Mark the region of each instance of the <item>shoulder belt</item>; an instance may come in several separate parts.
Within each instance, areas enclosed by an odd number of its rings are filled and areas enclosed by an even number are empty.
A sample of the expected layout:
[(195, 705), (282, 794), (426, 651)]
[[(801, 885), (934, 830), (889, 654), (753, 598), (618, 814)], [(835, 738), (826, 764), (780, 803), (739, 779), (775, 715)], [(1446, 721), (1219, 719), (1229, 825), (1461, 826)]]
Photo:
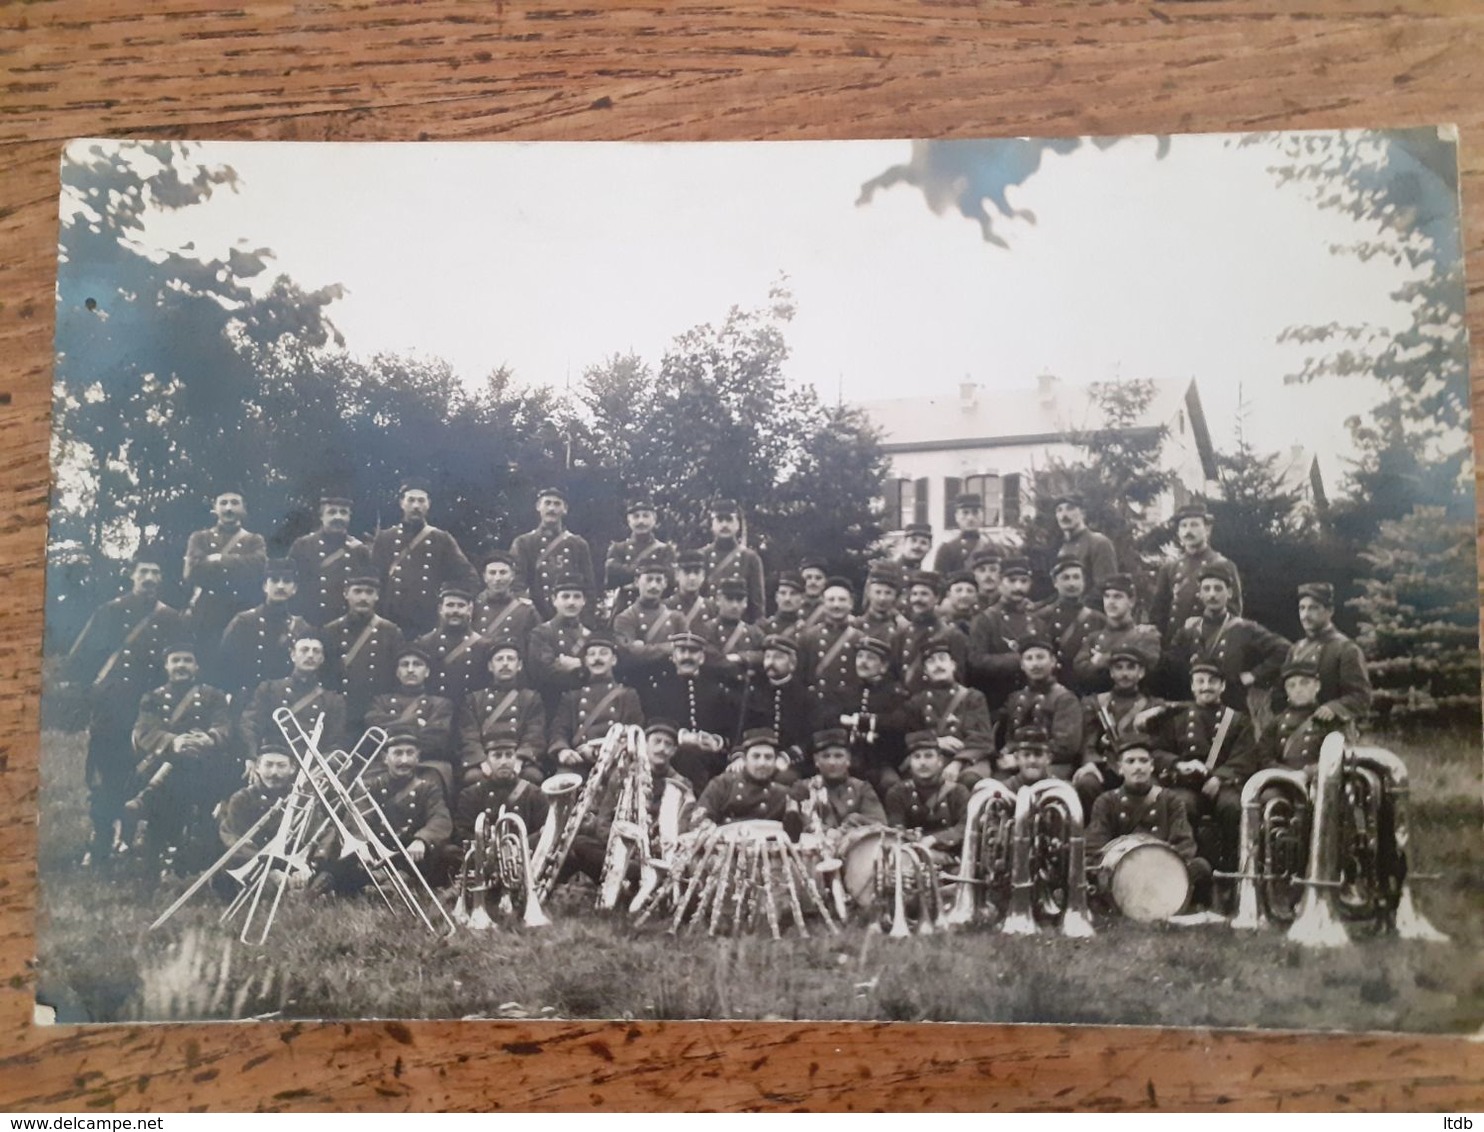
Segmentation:
[(1224, 745), (1236, 717), (1234, 710), (1228, 707), (1224, 709), (1206, 760), (1206, 767), (1208, 771), (1214, 770), (1218, 763)]
[(169, 717), (168, 722), (173, 725), (179, 722), (183, 717), (187, 709), (197, 701), (197, 688), (194, 686), (186, 692)]
[(132, 646), (160, 612), (167, 607), (162, 602), (156, 601), (154, 607), (131, 629), (118, 649), (111, 654), (93, 681), (95, 688), (103, 683), (125, 651)]
[(645, 642), (649, 644), (655, 643), (660, 629), (667, 625), (670, 619), (671, 613), (668, 607), (661, 605), (661, 611), (644, 635)]
[(397, 552), (389, 566), (388, 571), (388, 576), (400, 569), (408, 554), (430, 536), (431, 531), (435, 528), (426, 523), (406, 546)]
[(585, 732), (600, 718), (602, 714), (621, 694), (625, 689), (625, 685), (616, 683), (588, 712), (580, 725), (580, 731)]
[(500, 718), (510, 707), (517, 700), (520, 689), (513, 689), (508, 691), (498, 704), (496, 704), (492, 713), (488, 718), (497, 722)]
[(955, 689), (943, 715), (936, 721), (935, 729), (940, 736), (944, 735), (943, 727), (953, 719), (954, 714), (967, 698), (970, 690), (967, 686), (961, 685)]
[(376, 619), (374, 613), (343, 658), (343, 664), (347, 666), (353, 663), (363, 648), (367, 644), (374, 632), (376, 625)]
[(739, 543), (721, 559), (708, 575), (708, 583), (715, 581), (719, 575), (726, 571), (741, 554), (743, 546)]
[(536, 564), (540, 565), (548, 561), (553, 554), (561, 547), (574, 538), (573, 534), (569, 529), (564, 531), (554, 539), (541, 551), (536, 560)]
[(852, 628), (847, 626), (822, 657), (815, 673), (816, 679), (822, 673), (827, 670), (838, 657), (852, 636), (853, 632)]

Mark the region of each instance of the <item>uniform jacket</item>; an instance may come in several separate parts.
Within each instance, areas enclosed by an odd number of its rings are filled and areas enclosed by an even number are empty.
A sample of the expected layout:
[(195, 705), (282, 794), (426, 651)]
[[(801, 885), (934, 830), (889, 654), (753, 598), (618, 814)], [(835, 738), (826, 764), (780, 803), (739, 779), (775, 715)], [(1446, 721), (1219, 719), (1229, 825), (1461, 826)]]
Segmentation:
[(635, 583), (639, 566), (673, 568), (676, 554), (673, 544), (657, 539), (652, 534), (642, 542), (634, 537), (612, 542), (607, 552), (604, 569), (604, 590), (631, 589)]
[(480, 588), (477, 574), (453, 536), (446, 531), (424, 523), (411, 524), (405, 521), (382, 530), (376, 535), (371, 552), (372, 568), (382, 579), (380, 609), (384, 616), (397, 624), (408, 638), (427, 632), (436, 625), (440, 589), (446, 584), (463, 585), (472, 593)]
[(225, 753), (231, 732), (230, 712), (226, 695), (218, 689), (198, 682), (190, 684), (166, 684), (145, 694), (140, 703), (138, 718), (133, 731), (133, 744), (138, 757), (161, 763), (172, 757), (171, 744), (180, 735), (197, 730), (209, 735), (215, 744), (210, 752), (194, 754), (193, 758), (210, 757)]
[(323, 630), (323, 640), (326, 656), (324, 674), (326, 685), (345, 695), (347, 716), (350, 723), (358, 724), (373, 697), (396, 688), (395, 668), (397, 652), (404, 643), (402, 631), (391, 621), (372, 613), (370, 617), (357, 619), (348, 614), (331, 622)]
[[(1160, 749), (1155, 752), (1156, 767), (1163, 779), (1172, 779), (1178, 761), (1197, 760), (1208, 764), (1207, 777), (1213, 774), (1232, 787), (1240, 787), (1258, 767), (1255, 736), (1249, 716), (1221, 704), (1207, 708), (1189, 701), (1166, 705), (1166, 712), (1151, 731)], [(1210, 763), (1211, 749), (1227, 711), (1231, 711), (1231, 722), (1214, 764)]]
[(987, 703), (981, 692), (957, 682), (950, 685), (925, 686), (910, 698), (909, 707), (913, 717), (908, 730), (924, 729), (931, 730), (941, 737), (950, 736), (963, 740), (964, 747), (955, 757), (956, 762), (971, 763), (992, 755), (995, 750), (994, 729)]
[(374, 697), (364, 716), (364, 725), (388, 728), (397, 725), (412, 727), (417, 730), (418, 741), (423, 759), (448, 763), (457, 768), (459, 760), (453, 741), (454, 705), (451, 699), (424, 690), (412, 693), (403, 688)]
[[(252, 785), (238, 790), (227, 799), (218, 822), (218, 834), (224, 848), (231, 848), (265, 814), (290, 793), (288, 786), (277, 792), (271, 792), (259, 785)], [(265, 847), (277, 831), (280, 814), (271, 818), (240, 848), (230, 858), (229, 865), (233, 867), (243, 864), (259, 850)]]
[(266, 738), (281, 739), (281, 733), (273, 718), (275, 711), (281, 707), (291, 708), (305, 733), (312, 733), (316, 718), (323, 712), (324, 726), (318, 748), (325, 754), (346, 747), (347, 729), (345, 698), (340, 694), (326, 689), (316, 679), (302, 680), (292, 675), (282, 679), (267, 681), (259, 685), (241, 719), (241, 728), (249, 752), (255, 754), (261, 741)]
[(500, 643), (513, 643), (518, 649), (523, 659), (527, 656), (530, 634), (542, 619), (528, 598), (517, 598), (507, 594), (497, 598), (486, 590), (481, 592), (476, 600), (472, 626), (491, 648)]
[(646, 720), (667, 719), (681, 729), (696, 729), (720, 735), (729, 743), (737, 738), (741, 707), (731, 689), (723, 685), (714, 674), (704, 670), (692, 677), (681, 677), (671, 665), (652, 673), (638, 689)]
[[(192, 627), (201, 643), (214, 647), (226, 625), (233, 615), (254, 605), (262, 596), (267, 559), (266, 544), (262, 536), (238, 526), (229, 530), (218, 525), (191, 533), (188, 540), (182, 581), (193, 591), (188, 606)], [(218, 562), (205, 561), (212, 554), (224, 555)]]
[(1176, 633), (1169, 650), (1172, 660), (1180, 666), (1184, 687), (1189, 688), (1189, 668), (1197, 662), (1212, 663), (1219, 667), (1225, 680), (1224, 702), (1241, 711), (1246, 705), (1247, 690), (1241, 680), (1243, 672), (1252, 672), (1257, 688), (1270, 688), (1276, 683), (1289, 647), (1288, 640), (1255, 622), (1228, 613), (1220, 622), (1213, 622), (1204, 617), (1192, 618)]
[(909, 691), (917, 691), (924, 687), (922, 664), (922, 648), (935, 637), (945, 637), (956, 666), (955, 670), (958, 680), (968, 682), (970, 667), (970, 645), (968, 636), (936, 613), (925, 617), (909, 619), (895, 640), (896, 669)]
[(891, 787), (884, 798), (884, 808), (889, 824), (895, 828), (920, 830), (923, 834), (931, 834), (944, 849), (957, 850), (963, 843), (969, 790), (960, 784), (947, 785), (938, 780), (925, 785), (912, 778), (906, 778)]
[(1318, 704), (1303, 708), (1289, 707), (1278, 714), (1259, 740), (1255, 766), (1283, 765), (1293, 769), (1303, 769), (1317, 764), (1322, 741), (1332, 732), (1345, 730), (1345, 721), (1337, 717), (1328, 721), (1313, 719)]
[(1107, 536), (1085, 527), (1078, 534), (1064, 539), (1058, 551), (1058, 557), (1075, 558), (1083, 564), (1086, 581), (1086, 593), (1090, 595), (1100, 595), (1102, 580), (1118, 572), (1115, 546)]
[(473, 839), (478, 818), (481, 813), (486, 814), (486, 833), (493, 833), (493, 825), (502, 808), (520, 816), (526, 825), (528, 837), (536, 840), (548, 816), (549, 804), (539, 787), (518, 777), (511, 782), (497, 781), (481, 775), (459, 791), (454, 819), (454, 840), (465, 845)]
[[(1153, 625), (1139, 624), (1131, 620), (1127, 624), (1118, 626), (1107, 624), (1085, 637), (1072, 663), (1069, 686), (1084, 694), (1109, 690), (1108, 664), (1111, 652), (1116, 649), (1134, 648), (1144, 655), (1146, 672), (1153, 673), (1159, 665), (1162, 651), (1160, 633)], [(1101, 665), (1095, 661), (1095, 657), (1101, 657)]]
[(262, 681), (285, 677), (291, 670), (290, 649), (295, 638), (314, 631), (306, 619), (292, 612), (289, 603), (273, 605), (266, 603), (236, 614), (226, 627), (217, 656), (218, 679), (225, 690), (237, 697), (250, 692)]
[(533, 629), (529, 639), (529, 655), (527, 659), (527, 670), (532, 684), (547, 701), (549, 709), (554, 709), (556, 701), (562, 693), (582, 686), (587, 678), (585, 669), (579, 668), (562, 673), (554, 666), (559, 655), (581, 659), (582, 643), (591, 632), (576, 619), (552, 618)]
[(771, 729), (778, 735), (781, 747), (802, 753), (808, 750), (815, 725), (818, 702), (805, 682), (797, 672), (787, 681), (775, 685), (763, 671), (751, 673), (744, 694), (745, 709), (742, 714), (741, 732), (761, 728)]
[(759, 626), (763, 631), (765, 637), (775, 635), (795, 639), (803, 626), (804, 618), (802, 611), (786, 612), (779, 611), (759, 622)]
[(620, 665), (627, 680), (636, 686), (653, 673), (669, 665), (671, 650), (668, 638), (683, 629), (681, 617), (662, 600), (651, 604), (636, 600), (614, 616), (613, 635), (618, 648)]
[(68, 681), (91, 685), (94, 698), (112, 699), (128, 705), (132, 710), (143, 693), (155, 685), (161, 675), (165, 648), (181, 638), (184, 620), (177, 611), (154, 598), (130, 593), (105, 603), (90, 618), (62, 665)]
[[(757, 626), (740, 620), (728, 623), (718, 618), (708, 622), (700, 634), (707, 642), (706, 663), (722, 678), (739, 685), (749, 672), (761, 667), (764, 635)], [(740, 658), (735, 662), (727, 658), (734, 655)]]
[(905, 736), (911, 726), (913, 717), (908, 705), (910, 696), (903, 684), (885, 673), (874, 682), (868, 683), (853, 675), (837, 695), (823, 699), (818, 723), (820, 727), (851, 727), (842, 721), (842, 716), (864, 713), (875, 716), (875, 738), (868, 741), (868, 730), (864, 724), (850, 731), (852, 755), (861, 767), (897, 767), (906, 756)]
[(612, 724), (639, 725), (644, 722), (644, 714), (638, 694), (631, 688), (610, 680), (588, 684), (579, 689), (568, 691), (562, 696), (550, 726), (547, 750), (552, 756), (564, 749), (576, 749), (586, 742), (603, 739)]
[(298, 590), (294, 600), (294, 611), (316, 626), (322, 626), (346, 614), (345, 588), (349, 578), (371, 574), (371, 555), (369, 546), (352, 536), (319, 530), (295, 539), (287, 556), (296, 563), (298, 574)]
[(536, 763), (546, 748), (546, 715), (541, 697), (534, 691), (514, 685), (501, 685), (474, 691), (466, 697), (459, 723), (459, 741), (464, 767), (476, 766), (483, 760), (487, 745), (498, 737), (515, 739), (520, 757), (530, 763)]
[(1005, 737), (1007, 744), (1019, 727), (1036, 726), (1045, 730), (1049, 738), (1053, 765), (1069, 767), (1080, 764), (1083, 741), (1083, 722), (1082, 707), (1076, 696), (1054, 679), (1042, 685), (1028, 685), (1011, 694), (1005, 708)]
[(587, 599), (586, 609), (594, 609), (596, 600), (596, 586), (591, 550), (585, 539), (564, 527), (552, 529), (538, 528), (517, 536), (511, 545), (511, 553), (516, 560), (513, 592), (520, 596), (529, 597), (541, 617), (548, 620), (555, 616), (551, 587), (565, 576), (574, 576), (581, 579)]
[(759, 784), (738, 771), (729, 771), (712, 778), (701, 793), (695, 811), (695, 821), (708, 818), (719, 826), (745, 820), (781, 820), (789, 807), (790, 795), (787, 788), (774, 781)]
[(488, 661), (490, 650), (484, 639), (470, 627), (460, 630), (450, 626), (440, 626), (434, 630), (416, 639), (415, 644), (427, 652), (432, 663), (428, 684), (429, 690), (458, 703), (468, 692), (487, 685), (490, 680)]
[[(1121, 695), (1109, 690), (1084, 697), (1082, 701), (1083, 715), (1083, 762), (1096, 762), (1111, 758), (1117, 741), (1138, 732), (1134, 717), (1147, 709), (1163, 706), (1164, 701), (1139, 691), (1132, 695)], [(1114, 734), (1110, 736), (1102, 719), (1104, 710), (1114, 724)]]
[(968, 570), (968, 558), (970, 554), (984, 544), (984, 537), (980, 531), (964, 531), (957, 537), (939, 546), (933, 559), (933, 571), (944, 577), (950, 574)]
[(1234, 562), (1209, 547), (1195, 555), (1182, 554), (1178, 559), (1162, 561), (1157, 569), (1151, 612), (1155, 624), (1166, 641), (1190, 618), (1200, 616), (1203, 610), (1199, 597), (1199, 572), (1208, 565), (1225, 566), (1234, 582), (1229, 605), (1230, 612), (1240, 615), (1242, 608), (1242, 591), (1240, 577)]
[(757, 552), (734, 541), (725, 542), (714, 541), (701, 548), (707, 574), (706, 593), (713, 594), (724, 581), (739, 581), (746, 586), (748, 597), (743, 619), (749, 622), (755, 622), (764, 612), (764, 571), (762, 561)]
[(1036, 616), (1029, 602), (1002, 602), (974, 618), (970, 626), (967, 682), (983, 691), (992, 711), (1003, 705), (1011, 694), (1023, 681), (1020, 664), (1020, 645), (1038, 632)]
[(1136, 832), (1147, 833), (1170, 845), (1187, 862), (1196, 856), (1196, 844), (1186, 810), (1180, 796), (1153, 783), (1146, 793), (1136, 794), (1126, 786), (1105, 792), (1095, 800), (1085, 834), (1089, 865), (1096, 862), (1109, 842), (1117, 837)]
[[(393, 779), (385, 768), (379, 767), (367, 771), (362, 780), (366, 792), (375, 800), (401, 844), (405, 846), (416, 840), (421, 841), (430, 849), (435, 849), (448, 841), (452, 833), (453, 823), (444, 795), (442, 780), (434, 770), (420, 767), (414, 768), (411, 775), (404, 779)], [(362, 804), (362, 812), (367, 812), (370, 807)], [(372, 827), (380, 832), (373, 818)]]
[(803, 630), (798, 639), (798, 666), (821, 701), (842, 699), (854, 674), (854, 651), (863, 634), (848, 621), (837, 624), (824, 620)]
[(1055, 648), (1058, 662), (1057, 678), (1065, 683), (1071, 683), (1074, 660), (1089, 638), (1105, 627), (1106, 619), (1103, 614), (1086, 606), (1081, 599), (1059, 599), (1042, 607), (1037, 614), (1041, 633), (1048, 638)]
[(1316, 635), (1304, 637), (1290, 645), (1286, 660), (1315, 660), (1319, 667), (1320, 690), (1317, 703), (1322, 706), (1327, 705), (1344, 721), (1356, 721), (1368, 714), (1372, 700), (1372, 690), (1363, 653), (1354, 641), (1330, 625)]
[(715, 617), (715, 607), (709, 599), (700, 594), (688, 599), (676, 592), (669, 600), (669, 604), (676, 612), (685, 631), (699, 634), (706, 623)]
[(826, 783), (821, 775), (816, 775), (795, 783), (791, 789), (792, 795), (800, 804), (807, 830), (817, 824), (825, 830), (836, 830), (887, 824), (886, 812), (874, 788), (861, 779), (850, 777), (840, 783)]

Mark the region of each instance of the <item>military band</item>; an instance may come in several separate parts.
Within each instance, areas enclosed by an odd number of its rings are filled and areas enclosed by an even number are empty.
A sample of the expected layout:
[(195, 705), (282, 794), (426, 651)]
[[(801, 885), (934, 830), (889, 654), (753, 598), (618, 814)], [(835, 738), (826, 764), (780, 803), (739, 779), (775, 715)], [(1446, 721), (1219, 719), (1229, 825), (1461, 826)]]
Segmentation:
[[(63, 674), (90, 697), (88, 775), (94, 830), (90, 860), (126, 850), (136, 826), (154, 831), (138, 845), (163, 858), (194, 837), (232, 846), (283, 797), (296, 770), (274, 718), (281, 708), (316, 726), (321, 750), (351, 746), (368, 726), (392, 737), (365, 781), (412, 859), (431, 880), (456, 873), (477, 817), (512, 808), (535, 828), (547, 815), (540, 784), (554, 774), (591, 774), (613, 726), (649, 729), (656, 794), (683, 793), (683, 825), (700, 830), (760, 819), (835, 837), (862, 826), (896, 827), (945, 866), (959, 853), (972, 792), (1070, 781), (1096, 850), (1135, 831), (1167, 841), (1187, 864), (1200, 902), (1221, 904), (1229, 888), (1210, 874), (1236, 870), (1242, 786), (1261, 767), (1314, 768), (1326, 735), (1354, 731), (1371, 706), (1363, 652), (1333, 626), (1334, 588), (1307, 582), (1295, 591), (1302, 637), (1294, 643), (1242, 614), (1238, 567), (1211, 547), (1211, 516), (1199, 506), (1178, 513), (1179, 556), (1158, 564), (1149, 591), (1119, 566), (1111, 542), (1086, 526), (1083, 500), (1068, 494), (1054, 504), (1061, 542), (1050, 570), (1038, 578), (1029, 560), (990, 540), (977, 496), (956, 499), (957, 531), (924, 570), (933, 530), (913, 523), (896, 557), (871, 563), (862, 591), (818, 557), (777, 573), (769, 609), (763, 558), (748, 543), (744, 510), (731, 499), (711, 507), (711, 542), (685, 550), (659, 537), (654, 499), (629, 500), (626, 537), (609, 541), (599, 588), (587, 539), (566, 527), (568, 500), (558, 487), (538, 492), (536, 528), (483, 555), (478, 577), (454, 535), (428, 524), (428, 485), (407, 479), (398, 496), (403, 519), (366, 542), (351, 533), (352, 500), (331, 494), (319, 499), (319, 527), (272, 561), (261, 537), (245, 530), (242, 495), (226, 490), (213, 499), (214, 526), (190, 535), (183, 578), (191, 595), (188, 615), (161, 603), (159, 554), (139, 558), (130, 571), (130, 592), (98, 609), (67, 658)], [(613, 813), (595, 809), (567, 875), (594, 874)], [(364, 882), (342, 869), (325, 882), (345, 892)]]

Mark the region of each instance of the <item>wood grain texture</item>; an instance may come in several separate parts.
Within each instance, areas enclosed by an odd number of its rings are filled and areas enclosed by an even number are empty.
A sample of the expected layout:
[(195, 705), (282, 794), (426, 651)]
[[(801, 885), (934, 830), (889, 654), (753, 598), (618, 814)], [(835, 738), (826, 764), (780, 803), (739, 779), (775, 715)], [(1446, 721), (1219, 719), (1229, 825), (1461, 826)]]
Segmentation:
[(865, 0), (787, 4), (433, 3), (265, 3), (235, 8), (185, 1), (70, 0), (0, 6), (0, 395), (0, 613), (0, 938), (7, 984), (0, 991), (0, 1108), (52, 1111), (295, 1108), (943, 1108), (1480, 1108), (1482, 1047), (1465, 1039), (1307, 1036), (1104, 1028), (805, 1024), (417, 1024), (181, 1026), (93, 1030), (31, 1027), (37, 735), (58, 157), (64, 140), (83, 135), (247, 139), (780, 139), (1200, 131), (1451, 123), (1460, 125), (1474, 372), (1481, 373), (1480, 253), (1484, 251), (1484, 9), (1473, 0), (1384, 5), (1337, 0), (1176, 2)]

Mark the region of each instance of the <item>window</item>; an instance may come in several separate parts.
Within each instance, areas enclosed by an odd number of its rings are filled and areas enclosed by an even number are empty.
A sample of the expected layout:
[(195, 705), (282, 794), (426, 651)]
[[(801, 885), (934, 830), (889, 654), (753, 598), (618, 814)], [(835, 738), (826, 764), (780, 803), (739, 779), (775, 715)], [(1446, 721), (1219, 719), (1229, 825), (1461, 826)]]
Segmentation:
[(911, 523), (928, 523), (928, 498), (929, 478), (916, 479), (898, 478), (887, 481), (886, 487), (884, 525), (887, 530), (901, 530)]
[(997, 475), (991, 473), (966, 477), (963, 482), (963, 493), (977, 495), (982, 501), (984, 509), (984, 526), (995, 527), (1002, 525), (1002, 489), (1001, 478)]

